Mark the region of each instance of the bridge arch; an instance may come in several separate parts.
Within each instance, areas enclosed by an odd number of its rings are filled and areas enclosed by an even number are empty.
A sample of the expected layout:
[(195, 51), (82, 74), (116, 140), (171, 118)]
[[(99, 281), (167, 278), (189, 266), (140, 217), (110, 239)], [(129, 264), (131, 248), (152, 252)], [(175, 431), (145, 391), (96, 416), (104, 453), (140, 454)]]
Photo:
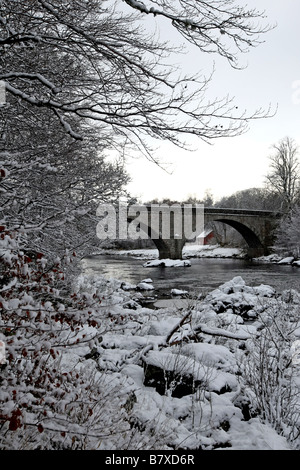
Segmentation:
[(256, 233), (250, 228), (244, 224), (238, 221), (229, 219), (217, 218), (212, 221), (213, 222), (220, 222), (228, 225), (232, 227), (239, 232), (246, 242), (249, 248), (252, 249), (263, 250), (263, 244)]
[[(160, 234), (154, 231), (150, 224), (148, 226), (139, 220), (134, 230), (137, 228), (136, 235), (137, 240), (140, 237), (152, 240), (159, 253), (159, 259), (169, 259), (167, 258), (175, 259), (180, 258), (181, 260), (183, 246), (186, 244), (186, 239), (174, 238), (163, 239)], [(132, 223), (132, 218), (128, 218), (127, 221)]]

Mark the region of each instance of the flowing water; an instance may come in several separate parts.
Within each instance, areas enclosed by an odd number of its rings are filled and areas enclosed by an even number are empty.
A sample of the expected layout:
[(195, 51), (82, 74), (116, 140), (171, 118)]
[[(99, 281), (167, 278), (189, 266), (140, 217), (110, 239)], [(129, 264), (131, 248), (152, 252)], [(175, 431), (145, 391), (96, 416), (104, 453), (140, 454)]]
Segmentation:
[(278, 293), (286, 289), (292, 288), (300, 291), (300, 267), (295, 266), (253, 262), (240, 259), (200, 258), (189, 259), (191, 266), (185, 267), (144, 267), (145, 260), (128, 256), (93, 255), (84, 259), (82, 263), (84, 274), (102, 275), (108, 278), (115, 278), (131, 284), (136, 284), (147, 278), (151, 278), (155, 289), (154, 293), (157, 298), (167, 298), (173, 288), (184, 290), (194, 295), (204, 294), (236, 276), (241, 276), (249, 287), (264, 284), (274, 287)]

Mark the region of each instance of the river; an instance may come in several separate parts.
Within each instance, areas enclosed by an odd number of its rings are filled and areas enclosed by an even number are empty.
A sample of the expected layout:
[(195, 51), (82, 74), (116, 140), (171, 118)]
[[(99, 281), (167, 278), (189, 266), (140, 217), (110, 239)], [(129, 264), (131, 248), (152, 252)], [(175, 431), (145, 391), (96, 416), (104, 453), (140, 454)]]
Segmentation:
[(146, 260), (129, 256), (101, 255), (96, 255), (85, 258), (82, 262), (84, 274), (102, 275), (107, 278), (119, 279), (131, 284), (136, 284), (147, 278), (151, 278), (155, 289), (154, 293), (157, 298), (167, 298), (173, 288), (185, 290), (194, 295), (204, 294), (236, 276), (241, 276), (249, 286), (264, 284), (272, 286), (279, 293), (286, 289), (292, 288), (300, 291), (300, 267), (294, 267), (290, 265), (282, 265), (267, 263), (262, 263), (240, 259), (200, 258), (189, 259), (191, 266), (185, 267), (142, 267)]

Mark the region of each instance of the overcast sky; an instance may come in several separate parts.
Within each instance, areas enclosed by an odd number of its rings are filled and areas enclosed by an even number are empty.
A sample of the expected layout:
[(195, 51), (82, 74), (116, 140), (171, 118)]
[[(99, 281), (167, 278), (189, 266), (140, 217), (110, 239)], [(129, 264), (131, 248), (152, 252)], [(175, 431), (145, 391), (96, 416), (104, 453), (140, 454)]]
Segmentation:
[[(300, 0), (251, 0), (247, 4), (260, 10), (265, 10), (269, 24), (277, 23), (277, 27), (263, 36), (265, 42), (241, 57), (242, 64), (249, 64), (241, 71), (231, 69), (226, 61), (217, 60), (215, 74), (212, 85), (219, 97), (229, 95), (235, 97), (235, 103), (242, 109), (247, 108), (250, 113), (260, 107), (267, 108), (271, 104), (274, 110), (278, 104), (278, 111), (274, 117), (252, 122), (249, 131), (242, 136), (214, 141), (213, 146), (200, 141), (191, 141), (197, 151), (191, 152), (183, 151), (167, 143), (160, 145), (158, 155), (163, 162), (172, 163), (169, 167), (170, 175), (143, 158), (129, 162), (128, 169), (133, 181), (129, 186), (131, 193), (143, 202), (156, 198), (166, 197), (180, 201), (191, 195), (201, 198), (208, 189), (213, 194), (216, 200), (224, 195), (228, 195), (243, 189), (262, 186), (269, 166), (269, 156), (272, 152), (271, 146), (286, 136), (293, 138), (300, 147)], [(192, 52), (184, 59), (195, 66), (196, 61)], [(205, 56), (204, 61), (213, 60)]]

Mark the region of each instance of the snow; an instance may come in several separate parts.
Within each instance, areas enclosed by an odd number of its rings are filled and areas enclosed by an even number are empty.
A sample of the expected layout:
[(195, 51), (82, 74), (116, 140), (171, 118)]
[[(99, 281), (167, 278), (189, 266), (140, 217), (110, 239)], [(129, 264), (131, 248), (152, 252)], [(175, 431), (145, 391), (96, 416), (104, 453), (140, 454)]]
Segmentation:
[(142, 266), (147, 267), (154, 267), (158, 266), (169, 267), (182, 267), (191, 266), (191, 264), (189, 261), (183, 260), (163, 259), (161, 259), (159, 260), (148, 261)]
[(205, 229), (201, 234), (196, 237), (199, 238), (204, 238), (208, 235), (214, 231), (211, 229)]
[[(238, 248), (225, 247), (221, 247), (218, 245), (205, 245), (189, 244), (187, 243), (183, 248), (182, 252), (184, 260), (191, 257), (202, 257), (225, 258), (242, 258), (244, 255), (242, 250)], [(102, 250), (102, 253), (116, 254), (125, 256), (129, 256), (138, 257), (142, 259), (156, 260), (159, 262), (163, 260), (157, 260), (158, 256), (158, 249), (144, 249), (122, 250), (116, 250), (110, 249), (108, 250)], [(178, 262), (183, 260), (167, 260), (167, 264), (169, 264), (169, 266), (173, 266), (173, 262), (176, 261)]]
[(279, 261), (278, 260), (278, 264), (290, 264), (294, 261), (294, 257), (288, 257), (284, 258)]
[[(215, 449), (242, 450), (290, 450), (291, 446), (284, 436), (280, 435), (258, 416), (245, 417), (241, 404), (245, 398), (243, 380), (238, 370), (238, 358), (261, 326), (257, 320), (258, 312), (274, 306), (277, 301), (274, 289), (270, 286), (263, 285), (251, 287), (246, 285), (242, 277), (238, 276), (221, 285), (195, 304), (189, 317), (187, 311), (190, 306), (182, 309), (166, 307), (144, 308), (135, 300), (135, 309), (126, 308), (135, 295), (136, 289), (154, 289), (152, 278), (146, 278), (138, 285), (126, 290), (124, 281), (114, 281), (114, 314), (116, 319), (122, 315), (122, 324), (105, 333), (98, 349), (99, 357), (95, 360), (84, 361), (84, 367), (104, 373), (135, 398), (130, 403), (130, 420), (145, 438), (150, 429), (155, 429), (156, 443), (160, 449), (210, 450)], [(150, 366), (162, 370), (164, 375), (175, 372), (180, 374), (184, 384), (184, 377), (192, 379), (192, 384), (199, 386), (182, 396), (176, 396), (176, 388), (167, 388), (162, 394), (153, 377), (152, 382), (145, 383), (146, 372)], [(66, 355), (63, 363), (66, 368), (79, 368), (78, 359), (82, 363), (83, 351), (79, 349), (77, 359), (75, 351)], [(118, 442), (108, 440), (100, 445), (100, 449), (118, 449)], [(100, 282), (100, 278), (89, 279), (81, 275), (81, 285)], [(251, 323), (244, 316), (245, 305), (252, 312)], [(185, 294), (183, 290), (174, 291), (175, 296)], [(183, 321), (185, 314), (189, 321)], [(195, 333), (198, 338), (195, 342)]]
[(203, 245), (205, 246), (199, 245), (187, 244), (183, 249), (183, 257), (202, 257), (225, 258), (239, 258), (244, 256), (242, 250), (238, 248), (222, 247), (218, 245)]
[(197, 360), (202, 362), (203, 364), (210, 365), (214, 364), (221, 368), (227, 369), (232, 367), (235, 363), (234, 355), (226, 346), (207, 343), (191, 343), (183, 346), (183, 352), (186, 353)]
[[(300, 324), (299, 317), (300, 293), (294, 290), (285, 291), (279, 295), (271, 285), (248, 286), (242, 276), (236, 276), (207, 293), (189, 298), (188, 292), (182, 289), (171, 289), (172, 298), (166, 304), (162, 299), (156, 300), (152, 308), (143, 307), (144, 291), (155, 291), (155, 281), (146, 275), (138, 285), (129, 284), (121, 279), (106, 279), (99, 275), (81, 274), (77, 279), (75, 291), (93, 299), (95, 292), (101, 292), (101, 306), (98, 313), (102, 326), (90, 326), (86, 324), (73, 336), (67, 327), (61, 331), (61, 340), (68, 338), (72, 347), (61, 350), (60, 367), (63, 374), (76, 372), (80, 378), (88, 377), (100, 383), (101, 396), (106, 397), (101, 407), (105, 433), (90, 446), (102, 450), (146, 449), (175, 450), (290, 450), (294, 448), (287, 438), (290, 432), (285, 422), (280, 435), (271, 422), (263, 419), (259, 404), (259, 397), (255, 395), (248, 369), (255, 354), (256, 341), (275, 316), (279, 338), (289, 340), (276, 346), (288, 360), (288, 369), (299, 375), (300, 366), (299, 351)], [(33, 313), (31, 296), (24, 291), (21, 297), (8, 300), (6, 307), (12, 309), (26, 309), (29, 316)], [(0, 338), (0, 367), (5, 366), (5, 336)], [(300, 382), (296, 375), (293, 391), (289, 391), (292, 401), (298, 399)], [(68, 402), (61, 398), (58, 404), (61, 414), (65, 412)], [(53, 305), (46, 301), (43, 306), (45, 315), (52, 311)], [(12, 401), (1, 392), (7, 411)], [(263, 364), (264, 376), (268, 379), (268, 365)], [(272, 401), (277, 392), (276, 388), (266, 399)], [(167, 267), (178, 271), (176, 260)], [(51, 341), (42, 347), (50, 351)], [(29, 394), (26, 399), (29, 406), (32, 399)], [(286, 323), (280, 324), (281, 317), (286, 317)], [(94, 337), (99, 337), (99, 342), (91, 343)], [(113, 418), (113, 428), (106, 429)], [(269, 347), (268, 353), (272, 358), (273, 350)], [(300, 448), (299, 437), (296, 445)]]
[(188, 291), (179, 289), (171, 289), (171, 294), (174, 295), (187, 295), (188, 293)]
[(147, 282), (143, 281), (145, 282), (141, 282), (137, 284), (137, 289), (142, 290), (152, 290), (155, 288), (152, 285)]
[(271, 255), (259, 257), (254, 259), (259, 262), (270, 263), (278, 264), (283, 265), (291, 265), (296, 267), (300, 266), (300, 260), (296, 259), (292, 256), (283, 257), (277, 254), (271, 254)]

